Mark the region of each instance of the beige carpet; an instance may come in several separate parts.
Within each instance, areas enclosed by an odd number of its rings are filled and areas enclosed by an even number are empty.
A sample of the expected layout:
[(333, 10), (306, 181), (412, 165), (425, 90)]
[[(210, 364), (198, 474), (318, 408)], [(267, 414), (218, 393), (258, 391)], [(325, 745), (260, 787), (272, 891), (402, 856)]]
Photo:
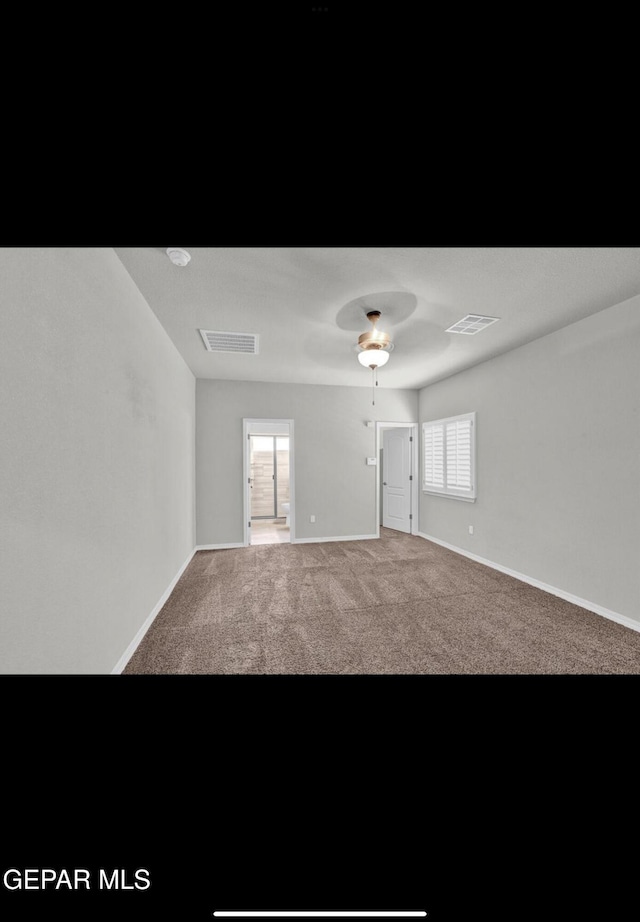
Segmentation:
[(382, 528), (381, 539), (311, 544), (278, 544), (236, 549), (197, 552), (125, 669), (126, 674), (200, 673), (217, 674), (332, 674), (640, 673), (640, 634), (423, 539)]

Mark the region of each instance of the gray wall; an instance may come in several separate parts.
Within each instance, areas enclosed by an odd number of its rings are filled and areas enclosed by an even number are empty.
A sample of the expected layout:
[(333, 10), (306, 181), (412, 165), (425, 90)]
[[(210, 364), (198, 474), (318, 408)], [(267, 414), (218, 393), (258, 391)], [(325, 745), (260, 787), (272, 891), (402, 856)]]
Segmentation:
[[(417, 417), (417, 392), (413, 390), (378, 388), (375, 408), (371, 404), (371, 388), (238, 382), (197, 379), (196, 392), (197, 544), (241, 543), (243, 539), (243, 465), (242, 418), (294, 418), (295, 460), (295, 517), (297, 538), (328, 537), (376, 534), (376, 467), (366, 465), (366, 456), (375, 456), (375, 428), (366, 428), (365, 420), (414, 421)], [(316, 514), (316, 524), (309, 523), (309, 514)]]
[[(640, 295), (420, 391), (420, 421), (477, 411), (477, 471), (478, 497), (475, 504), (421, 494), (420, 515), (421, 531), (626, 616), (640, 619)], [(468, 534), (468, 524), (474, 524), (474, 536)]]
[(109, 673), (194, 547), (194, 421), (195, 379), (111, 248), (0, 248), (0, 610), (0, 669), (1, 673)]

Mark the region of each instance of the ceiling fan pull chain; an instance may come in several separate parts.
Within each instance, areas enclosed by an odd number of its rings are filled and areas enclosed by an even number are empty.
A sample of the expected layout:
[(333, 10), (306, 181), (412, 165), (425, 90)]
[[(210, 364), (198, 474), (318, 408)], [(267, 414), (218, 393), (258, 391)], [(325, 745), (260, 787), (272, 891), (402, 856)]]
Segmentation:
[(375, 368), (376, 367), (372, 368), (372, 406), (375, 406), (375, 391), (374, 387), (375, 379)]

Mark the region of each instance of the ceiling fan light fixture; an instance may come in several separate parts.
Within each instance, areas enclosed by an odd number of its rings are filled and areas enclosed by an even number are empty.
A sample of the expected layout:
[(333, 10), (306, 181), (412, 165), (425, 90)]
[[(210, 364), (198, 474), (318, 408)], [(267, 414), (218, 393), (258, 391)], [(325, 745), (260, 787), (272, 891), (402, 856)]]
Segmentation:
[(381, 367), (385, 365), (389, 358), (389, 352), (379, 347), (370, 347), (360, 352), (357, 357), (359, 362), (365, 367)]
[(376, 325), (382, 314), (378, 309), (367, 312), (367, 318), (372, 325), (372, 330), (365, 332), (359, 336), (357, 345), (360, 350), (357, 355), (358, 361), (362, 366), (371, 368), (372, 374), (372, 405), (375, 405), (375, 388), (378, 384), (377, 377), (377, 369), (385, 365), (389, 358), (389, 354), (393, 347), (389, 334), (377, 330)]

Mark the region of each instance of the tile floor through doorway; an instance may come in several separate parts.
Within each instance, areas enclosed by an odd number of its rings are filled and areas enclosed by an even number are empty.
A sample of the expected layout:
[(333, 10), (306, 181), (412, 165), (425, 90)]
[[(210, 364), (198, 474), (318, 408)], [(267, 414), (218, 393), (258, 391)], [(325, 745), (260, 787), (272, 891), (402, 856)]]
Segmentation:
[(250, 545), (267, 544), (290, 543), (290, 528), (286, 524), (286, 519), (281, 518), (277, 519), (252, 519), (251, 528)]

